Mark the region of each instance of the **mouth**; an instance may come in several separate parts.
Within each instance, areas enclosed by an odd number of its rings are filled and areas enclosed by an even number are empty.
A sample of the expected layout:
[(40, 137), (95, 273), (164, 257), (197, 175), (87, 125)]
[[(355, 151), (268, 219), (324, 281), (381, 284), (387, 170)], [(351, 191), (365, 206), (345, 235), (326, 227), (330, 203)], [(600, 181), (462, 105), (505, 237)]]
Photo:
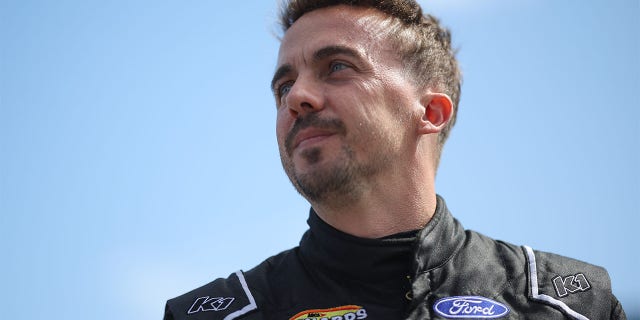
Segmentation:
[(291, 156), (294, 150), (300, 147), (306, 147), (329, 138), (334, 135), (343, 135), (347, 132), (344, 123), (338, 119), (322, 119), (315, 113), (311, 113), (303, 118), (297, 119), (289, 133), (286, 135), (284, 143), (285, 149), (288, 155)]
[(303, 147), (309, 146), (316, 143), (320, 142), (334, 135), (335, 133), (325, 130), (314, 128), (309, 128), (299, 132), (294, 139), (293, 146), (292, 150)]

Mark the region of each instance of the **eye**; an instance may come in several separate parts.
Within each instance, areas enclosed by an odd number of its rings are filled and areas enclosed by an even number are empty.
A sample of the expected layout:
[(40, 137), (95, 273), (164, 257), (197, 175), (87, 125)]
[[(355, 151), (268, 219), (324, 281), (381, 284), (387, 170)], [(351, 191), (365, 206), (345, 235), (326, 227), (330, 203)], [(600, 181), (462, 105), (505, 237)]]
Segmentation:
[(277, 87), (277, 94), (280, 98), (284, 96), (289, 93), (292, 87), (293, 83), (291, 82), (286, 82)]
[(331, 73), (345, 69), (349, 67), (347, 64), (340, 62), (332, 62), (330, 66), (330, 73)]

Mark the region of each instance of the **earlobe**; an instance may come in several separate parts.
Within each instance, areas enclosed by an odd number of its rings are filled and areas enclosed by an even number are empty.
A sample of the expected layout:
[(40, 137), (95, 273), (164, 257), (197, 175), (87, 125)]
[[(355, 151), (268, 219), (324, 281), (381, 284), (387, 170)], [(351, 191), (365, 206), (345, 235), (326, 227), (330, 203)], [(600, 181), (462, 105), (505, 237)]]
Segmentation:
[(421, 102), (423, 108), (424, 114), (423, 114), (420, 128), (420, 132), (427, 134), (440, 132), (446, 125), (451, 118), (453, 110), (453, 105), (451, 100), (448, 95), (441, 93), (426, 93)]

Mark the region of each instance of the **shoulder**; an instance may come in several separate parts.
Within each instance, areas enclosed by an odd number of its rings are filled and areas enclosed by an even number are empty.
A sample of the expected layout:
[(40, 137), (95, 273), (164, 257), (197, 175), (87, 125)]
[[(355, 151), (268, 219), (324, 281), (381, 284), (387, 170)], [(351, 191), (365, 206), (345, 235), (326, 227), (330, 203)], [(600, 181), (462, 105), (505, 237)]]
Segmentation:
[(239, 271), (233, 273), (226, 278), (219, 278), (205, 285), (167, 301), (165, 308), (164, 320), (231, 320), (235, 319), (252, 320), (261, 320), (261, 306), (268, 302), (270, 289), (269, 280), (272, 273), (279, 269), (279, 265), (286, 264), (294, 254), (292, 249), (271, 257), (247, 272)]
[(250, 313), (257, 309), (257, 303), (252, 293), (249, 289), (244, 275), (242, 271), (238, 271), (225, 278), (220, 278), (205, 285), (168, 301), (165, 308), (164, 320), (211, 319), (226, 319), (224, 320), (236, 319), (242, 316)]
[(463, 260), (482, 261), (485, 267), (489, 265), (494, 272), (486, 273), (486, 277), (493, 275), (496, 283), (507, 283), (504, 287), (498, 286), (504, 297), (513, 300), (512, 305), (513, 310), (525, 314), (548, 314), (560, 313), (572, 319), (624, 319), (624, 313), (618, 301), (612, 293), (609, 274), (603, 267), (557, 254), (536, 250), (526, 246), (518, 246), (507, 242), (495, 240), (474, 231), (467, 231), (467, 239), (463, 250), (461, 250)]
[(534, 300), (552, 306), (566, 314), (578, 319), (610, 319), (624, 316), (617, 300), (612, 293), (610, 279), (607, 271), (602, 267), (567, 257), (551, 253), (535, 250), (526, 246), (522, 247), (526, 261), (528, 295), (529, 299)]
[[(514, 299), (513, 310), (525, 314), (544, 314), (552, 309), (574, 319), (624, 319), (624, 313), (618, 301), (612, 292), (609, 274), (604, 268), (596, 265), (553, 253), (535, 250), (527, 246), (519, 246), (506, 242), (496, 240), (473, 231), (467, 231), (467, 239), (463, 255), (463, 259), (475, 258), (474, 262), (481, 256), (485, 264), (491, 264), (497, 279), (507, 283), (508, 288), (501, 295), (510, 296)], [(500, 276), (501, 272), (505, 277)]]

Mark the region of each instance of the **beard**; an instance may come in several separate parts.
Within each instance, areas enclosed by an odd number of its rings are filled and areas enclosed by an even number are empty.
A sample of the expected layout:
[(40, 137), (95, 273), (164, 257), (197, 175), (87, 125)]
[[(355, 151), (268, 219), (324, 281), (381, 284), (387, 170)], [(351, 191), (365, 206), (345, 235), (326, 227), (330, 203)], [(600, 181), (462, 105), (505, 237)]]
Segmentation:
[[(358, 187), (357, 170), (354, 166), (353, 152), (348, 147), (342, 147), (340, 159), (334, 159), (334, 163), (323, 167), (319, 167), (307, 173), (298, 173), (294, 170), (289, 175), (291, 180), (297, 191), (311, 202), (335, 202), (341, 198), (347, 198), (352, 199), (357, 198), (358, 192), (361, 188)], [(304, 151), (302, 155), (309, 164), (313, 162), (319, 163), (325, 155), (319, 147)]]
[[(284, 146), (280, 151), (281, 160), (284, 170), (297, 191), (310, 202), (334, 206), (344, 206), (357, 200), (366, 188), (368, 179), (381, 170), (384, 166), (389, 165), (388, 157), (382, 152), (371, 152), (372, 158), (366, 163), (360, 163), (356, 158), (354, 150), (348, 145), (344, 143), (337, 153), (328, 151), (320, 147), (314, 147), (303, 150), (300, 154), (302, 158), (311, 168), (306, 172), (298, 172), (293, 161), (293, 140), (299, 131), (308, 127), (312, 127), (330, 130), (343, 139), (347, 138), (345, 124), (339, 119), (320, 119), (317, 114), (312, 113), (295, 121), (292, 129), (285, 139)], [(362, 145), (366, 145), (367, 141), (355, 141)]]

